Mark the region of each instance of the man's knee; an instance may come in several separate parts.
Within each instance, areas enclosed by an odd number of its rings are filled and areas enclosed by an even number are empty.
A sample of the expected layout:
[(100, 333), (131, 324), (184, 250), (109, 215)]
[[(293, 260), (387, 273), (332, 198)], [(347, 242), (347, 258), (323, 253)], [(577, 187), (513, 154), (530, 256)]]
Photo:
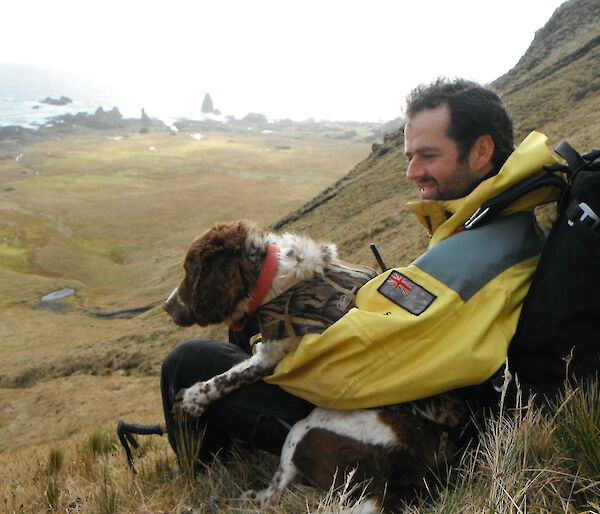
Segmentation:
[(185, 341), (176, 346), (167, 356), (163, 362), (161, 372), (163, 377), (172, 377), (177, 376), (182, 387), (186, 387), (198, 381), (205, 381), (218, 374), (222, 373), (239, 362), (249, 357), (237, 347), (227, 342), (210, 339), (199, 338)]

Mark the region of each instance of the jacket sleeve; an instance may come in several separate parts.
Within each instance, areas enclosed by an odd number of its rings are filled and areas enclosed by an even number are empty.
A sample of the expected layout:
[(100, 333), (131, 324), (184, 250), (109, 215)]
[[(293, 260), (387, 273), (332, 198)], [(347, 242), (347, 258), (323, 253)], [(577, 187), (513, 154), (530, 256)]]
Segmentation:
[[(485, 381), (505, 362), (508, 345), (515, 329), (523, 299), (529, 286), (529, 279), (537, 261), (534, 257), (508, 269), (490, 281), (466, 302), (453, 290), (415, 265), (386, 272), (365, 285), (357, 295), (356, 307), (322, 333), (304, 336), (297, 350), (283, 359), (267, 381), (279, 385), (291, 393), (306, 399), (319, 406), (338, 409), (357, 409), (406, 402)], [(410, 296), (416, 292), (420, 294), (412, 303), (401, 295)]]

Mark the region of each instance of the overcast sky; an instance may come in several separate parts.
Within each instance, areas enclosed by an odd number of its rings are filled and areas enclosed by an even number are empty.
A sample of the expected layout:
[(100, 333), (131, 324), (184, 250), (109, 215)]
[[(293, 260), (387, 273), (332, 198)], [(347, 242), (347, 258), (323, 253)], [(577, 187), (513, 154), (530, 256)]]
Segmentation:
[(273, 117), (387, 120), (400, 115), (406, 92), (418, 83), (427, 82), (441, 75), (466, 77), (486, 84), (513, 67), (532, 41), (536, 30), (542, 27), (563, 0), (320, 0), (39, 0), (6, 0), (1, 7), (0, 38), (0, 63), (37, 64), (88, 75), (98, 75), (111, 87), (138, 90), (139, 96), (178, 101), (210, 92), (218, 109), (239, 116), (252, 110)]

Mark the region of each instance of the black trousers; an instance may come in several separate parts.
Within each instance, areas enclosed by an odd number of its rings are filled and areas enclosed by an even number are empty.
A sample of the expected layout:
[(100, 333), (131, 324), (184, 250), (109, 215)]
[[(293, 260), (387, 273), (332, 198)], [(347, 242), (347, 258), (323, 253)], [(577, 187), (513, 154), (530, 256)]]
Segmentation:
[(182, 429), (191, 437), (201, 442), (199, 456), (201, 461), (208, 462), (217, 454), (226, 454), (233, 442), (242, 447), (264, 450), (279, 455), (288, 432), (295, 422), (307, 416), (314, 407), (311, 403), (290, 394), (277, 386), (261, 381), (239, 388), (211, 404), (201, 418), (185, 417), (177, 421), (171, 411), (178, 391), (200, 381), (204, 381), (227, 370), (234, 365), (250, 356), (246, 341), (225, 342), (207, 339), (194, 339), (183, 342), (172, 350), (163, 363), (161, 375), (161, 391), (169, 441), (174, 451), (179, 455), (178, 437)]

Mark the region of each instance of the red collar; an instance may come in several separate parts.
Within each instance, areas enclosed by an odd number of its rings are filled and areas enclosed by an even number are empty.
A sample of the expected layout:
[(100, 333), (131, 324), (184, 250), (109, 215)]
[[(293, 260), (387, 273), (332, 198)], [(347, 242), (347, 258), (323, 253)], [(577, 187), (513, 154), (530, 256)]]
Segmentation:
[[(258, 309), (265, 297), (274, 279), (278, 269), (279, 262), (280, 248), (273, 244), (269, 244), (267, 248), (267, 254), (264, 260), (261, 271), (253, 290), (250, 294), (248, 313), (252, 313)], [(230, 327), (234, 330), (240, 330), (243, 325), (243, 321)]]
[(280, 250), (276, 245), (270, 244), (267, 249), (267, 253), (260, 273), (254, 288), (250, 295), (249, 312), (250, 313), (254, 312), (260, 306), (266, 295), (274, 279), (278, 269)]

